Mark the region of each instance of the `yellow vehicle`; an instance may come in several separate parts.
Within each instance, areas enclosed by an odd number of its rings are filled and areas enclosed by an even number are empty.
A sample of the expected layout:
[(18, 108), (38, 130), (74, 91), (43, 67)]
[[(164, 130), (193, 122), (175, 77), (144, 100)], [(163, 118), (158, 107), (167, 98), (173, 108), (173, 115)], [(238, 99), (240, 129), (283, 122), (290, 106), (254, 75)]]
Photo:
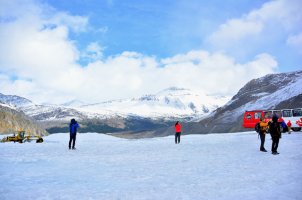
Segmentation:
[(41, 143), (43, 142), (43, 138), (39, 136), (37, 136), (25, 135), (25, 131), (18, 131), (18, 133), (13, 135), (14, 136), (9, 136), (5, 137), (0, 141), (3, 142), (20, 142), (18, 143), (30, 142), (34, 140), (37, 142), (35, 143)]

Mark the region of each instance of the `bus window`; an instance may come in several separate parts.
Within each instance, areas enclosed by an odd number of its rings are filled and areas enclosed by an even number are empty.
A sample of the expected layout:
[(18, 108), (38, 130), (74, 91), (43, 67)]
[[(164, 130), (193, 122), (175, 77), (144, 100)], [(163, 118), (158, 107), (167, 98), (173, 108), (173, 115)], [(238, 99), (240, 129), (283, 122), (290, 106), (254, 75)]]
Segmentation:
[(282, 110), (282, 117), (292, 117), (292, 110)]
[(301, 117), (302, 115), (302, 109), (293, 109), (293, 116), (296, 117)]
[(263, 113), (259, 112), (255, 112), (254, 117), (255, 119), (259, 119), (263, 116), (260, 115)]
[(281, 117), (281, 111), (279, 110), (275, 110), (274, 112), (273, 110), (273, 115), (275, 115), (279, 117)]
[(272, 118), (272, 111), (265, 111), (264, 114), (265, 118)]
[(247, 114), (246, 117), (246, 119), (251, 120), (252, 117), (251, 114)]

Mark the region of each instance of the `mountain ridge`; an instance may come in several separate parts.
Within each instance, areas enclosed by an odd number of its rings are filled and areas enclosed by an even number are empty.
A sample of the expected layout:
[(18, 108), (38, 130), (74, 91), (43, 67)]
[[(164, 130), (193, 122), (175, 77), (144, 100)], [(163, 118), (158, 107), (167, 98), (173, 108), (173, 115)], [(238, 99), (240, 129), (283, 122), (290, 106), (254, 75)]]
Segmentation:
[[(302, 70), (293, 72), (274, 74), (269, 74), (263, 77), (257, 79), (253, 79), (244, 86), (238, 92), (228, 103), (214, 111), (213, 113), (206, 118), (200, 121), (198, 125), (202, 128), (203, 132), (211, 133), (212, 132), (230, 132), (247, 131), (242, 126), (243, 115), (246, 110), (269, 109), (281, 109), (302, 107)], [(192, 132), (197, 131), (193, 129)]]
[[(5, 102), (15, 109), (23, 112), (37, 121), (50, 132), (68, 132), (67, 126), (71, 118), (75, 118), (82, 123), (82, 131), (108, 132), (125, 131), (134, 131), (136, 132), (170, 126), (171, 122), (180, 119), (187, 121), (200, 118), (209, 113), (227, 100), (227, 96), (221, 99), (194, 92), (188, 89), (172, 87), (163, 90), (155, 94), (148, 94), (133, 98), (114, 100), (104, 102), (85, 105), (78, 104), (79, 101), (71, 101), (64, 105), (69, 106), (55, 105), (38, 105), (29, 100), (22, 97), (19, 99), (11, 95), (2, 95), (3, 102)], [(78, 105), (75, 107), (69, 107), (74, 103)]]
[[(198, 134), (221, 133), (231, 133), (252, 130), (243, 128), (242, 124), (243, 120), (243, 115), (246, 110), (256, 110), (296, 108), (302, 108), (302, 70), (300, 71), (274, 74), (270, 74), (250, 81), (241, 88), (232, 98), (229, 102), (213, 111), (212, 113), (206, 116), (198, 122), (183, 122), (183, 134)], [(162, 128), (154, 131), (151, 135), (158, 136), (165, 136), (174, 133), (174, 127), (170, 127), (166, 128)]]
[[(109, 133), (118, 132), (130, 135), (135, 132), (137, 138), (140, 132), (142, 138), (145, 133), (147, 137), (154, 136), (163, 136), (175, 133), (172, 126), (175, 121), (181, 121), (185, 130), (183, 134), (198, 134), (227, 132), (246, 131), (242, 126), (242, 118), (244, 111), (258, 109), (276, 109), (294, 107), (302, 107), (302, 71), (295, 71), (286, 73), (270, 74), (250, 81), (246, 84), (228, 101), (226, 101), (227, 97), (208, 96), (204, 94), (200, 94), (193, 92), (189, 89), (173, 87), (162, 90), (155, 94), (148, 94), (133, 98), (113, 100), (99, 103), (82, 105), (75, 108), (52, 105), (37, 105), (28, 100), (21, 101), (22, 106), (14, 105), (11, 100), (9, 106), (14, 106), (36, 120), (49, 130), (56, 130), (53, 132), (68, 132), (67, 127), (70, 119), (74, 118), (83, 123), (83, 131), (91, 131)], [(205, 104), (210, 101), (212, 104)]]

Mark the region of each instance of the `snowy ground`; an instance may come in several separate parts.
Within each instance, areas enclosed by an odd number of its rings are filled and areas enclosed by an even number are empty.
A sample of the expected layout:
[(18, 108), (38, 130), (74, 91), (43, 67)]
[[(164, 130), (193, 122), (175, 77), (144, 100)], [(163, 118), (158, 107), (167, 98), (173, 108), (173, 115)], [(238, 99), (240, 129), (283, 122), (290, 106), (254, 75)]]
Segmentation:
[[(284, 134), (281, 140), (279, 149), (280, 155), (273, 155), (269, 152), (263, 153), (258, 150), (260, 141), (255, 133), (248, 132), (246, 133), (199, 135), (183, 136), (180, 145), (174, 145), (174, 137), (155, 138), (151, 139), (129, 140), (95, 133), (79, 134), (75, 151), (67, 149), (68, 134), (55, 134), (44, 138), (45, 142), (41, 144), (31, 143), (20, 144), (16, 143), (0, 143), (0, 199), (103, 199), (169, 199), (242, 199), (246, 200), (251, 199), (279, 199), (283, 200), (292, 199), (302, 199), (302, 133)], [(267, 135), (266, 148), (270, 149), (271, 141)]]

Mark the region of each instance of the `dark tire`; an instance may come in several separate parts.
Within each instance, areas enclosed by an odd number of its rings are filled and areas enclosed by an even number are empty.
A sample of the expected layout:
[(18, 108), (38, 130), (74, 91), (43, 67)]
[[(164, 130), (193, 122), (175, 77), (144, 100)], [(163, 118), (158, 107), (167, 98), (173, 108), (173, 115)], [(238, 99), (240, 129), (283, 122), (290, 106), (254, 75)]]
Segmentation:
[(36, 143), (42, 143), (43, 142), (43, 138), (38, 138), (40, 139), (37, 139)]
[(301, 131), (301, 127), (292, 127), (291, 129), (295, 132)]

